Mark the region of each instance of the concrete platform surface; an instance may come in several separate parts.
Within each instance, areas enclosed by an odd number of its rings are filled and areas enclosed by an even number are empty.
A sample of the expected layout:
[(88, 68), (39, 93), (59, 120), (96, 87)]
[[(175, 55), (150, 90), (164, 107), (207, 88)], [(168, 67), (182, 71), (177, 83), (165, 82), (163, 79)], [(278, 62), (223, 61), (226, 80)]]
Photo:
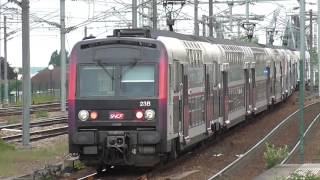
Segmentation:
[(320, 164), (285, 164), (283, 165), (279, 165), (274, 167), (270, 169), (258, 176), (253, 179), (256, 180), (267, 180), (280, 179), (284, 178), (285, 179), (289, 177), (293, 172), (300, 173), (298, 174), (304, 175), (308, 172), (310, 172), (315, 175), (320, 176)]

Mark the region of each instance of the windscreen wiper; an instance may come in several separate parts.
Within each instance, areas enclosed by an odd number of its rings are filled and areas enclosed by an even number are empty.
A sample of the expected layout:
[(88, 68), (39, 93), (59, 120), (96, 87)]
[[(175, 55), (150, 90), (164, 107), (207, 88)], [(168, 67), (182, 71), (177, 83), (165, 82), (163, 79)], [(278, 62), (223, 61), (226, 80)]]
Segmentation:
[(114, 76), (110, 74), (110, 73), (103, 65), (100, 60), (99, 61), (98, 59), (96, 64), (100, 66), (98, 67), (101, 67), (112, 80), (114, 80)]
[[(101, 60), (97, 60), (97, 63), (96, 64), (103, 69), (106, 73), (112, 80), (112, 83), (114, 80), (114, 75), (113, 75), (105, 68), (101, 62)], [(110, 84), (112, 84), (112, 91), (113, 89), (113, 83)]]
[(135, 58), (133, 63), (131, 64), (130, 65), (126, 70), (121, 73), (120, 74), (120, 79), (121, 79), (123, 74), (124, 74), (131, 69), (137, 65), (138, 61), (138, 60), (139, 59)]

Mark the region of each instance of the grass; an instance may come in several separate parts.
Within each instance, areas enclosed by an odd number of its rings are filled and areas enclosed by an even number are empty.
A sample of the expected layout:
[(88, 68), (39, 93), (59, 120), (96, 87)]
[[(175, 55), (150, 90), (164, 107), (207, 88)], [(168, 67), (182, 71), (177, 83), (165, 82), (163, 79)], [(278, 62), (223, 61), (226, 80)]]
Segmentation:
[(32, 97), (32, 104), (40, 104), (52, 102), (56, 102), (58, 101), (58, 97), (50, 95), (36, 95)]
[[(58, 97), (51, 95), (33, 95), (32, 98), (32, 102), (31, 102), (33, 105), (38, 104), (42, 104), (46, 103), (57, 102), (59, 101), (59, 97)], [(22, 101), (19, 101), (15, 104), (18, 106), (22, 106)]]
[(44, 163), (53, 159), (56, 159), (57, 156), (60, 156), (67, 152), (67, 143), (61, 143), (48, 146), (46, 148), (32, 149), (18, 149), (11, 145), (6, 144), (6, 143), (1, 140), (0, 141), (0, 178), (5, 177), (23, 174), (27, 172), (22, 172), (22, 170), (27, 168), (31, 165), (36, 164), (44, 166), (45, 164)]
[(38, 118), (48, 117), (49, 115), (47, 111), (38, 111), (36, 112), (35, 113), (35, 117)]
[(14, 124), (21, 123), (22, 116), (21, 118), (21, 116), (9, 116), (7, 122), (9, 124)]

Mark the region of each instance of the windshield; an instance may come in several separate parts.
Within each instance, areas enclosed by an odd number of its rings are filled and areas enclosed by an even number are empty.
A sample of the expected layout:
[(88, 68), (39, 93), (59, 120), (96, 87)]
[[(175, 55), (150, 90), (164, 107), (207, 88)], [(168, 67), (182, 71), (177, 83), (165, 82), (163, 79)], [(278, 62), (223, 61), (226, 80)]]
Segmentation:
[(155, 70), (154, 66), (148, 65), (138, 65), (134, 66), (123, 66), (121, 70), (121, 75), (120, 96), (129, 96), (138, 97), (142, 96), (147, 97), (154, 96), (155, 94)]
[(78, 80), (79, 84), (78, 92), (77, 94), (81, 97), (91, 97), (112, 96), (135, 97), (152, 97), (156, 95), (155, 86), (156, 88), (155, 73), (155, 65), (112, 65), (96, 64), (94, 65), (84, 65), (79, 67), (79, 76)]
[(115, 67), (113, 66), (104, 66), (104, 68), (95, 66), (82, 66), (80, 67), (79, 76), (79, 94), (81, 97), (86, 96), (114, 96), (115, 94), (115, 80), (114, 82)]

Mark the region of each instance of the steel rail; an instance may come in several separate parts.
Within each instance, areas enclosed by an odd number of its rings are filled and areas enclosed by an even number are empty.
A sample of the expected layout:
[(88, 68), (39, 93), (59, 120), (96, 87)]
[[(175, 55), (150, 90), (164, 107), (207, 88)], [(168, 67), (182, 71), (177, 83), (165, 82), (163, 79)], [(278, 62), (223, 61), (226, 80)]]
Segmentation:
[[(31, 113), (35, 113), (35, 112), (43, 110), (46, 111), (59, 111), (60, 109), (60, 103), (48, 103), (46, 104), (32, 105), (31, 110), (30, 108)], [(16, 107), (0, 108), (0, 116), (7, 116), (21, 114), (22, 112), (22, 107), (14, 106)]]
[[(245, 160), (250, 158), (250, 156), (254, 154), (257, 150), (263, 146), (265, 142), (271, 138), (276, 132), (288, 122), (294, 118), (291, 117), (298, 115), (299, 111), (299, 109), (297, 110), (286, 118), (279, 124), (270, 132), (261, 140), (246, 152), (241, 156), (214, 175), (208, 179), (211, 180), (212, 180), (220, 178), (224, 175), (227, 175), (229, 171), (230, 172), (236, 167), (238, 166), (245, 161)], [(320, 102), (317, 102), (304, 106), (305, 111), (309, 107), (320, 104)]]
[[(43, 139), (49, 137), (55, 136), (67, 133), (68, 126), (62, 126), (64, 127), (59, 127), (50, 129), (37, 131), (31, 132), (30, 133), (31, 137), (32, 136), (38, 135), (42, 137), (36, 137), (30, 138), (36, 140)], [(2, 140), (9, 142), (9, 141), (12, 142), (12, 141), (16, 142), (20, 142), (22, 137), (22, 134), (19, 134), (15, 135), (2, 137)]]
[(87, 180), (85, 179), (89, 180), (94, 179), (94, 177), (99, 173), (93, 173), (91, 174), (90, 174), (80, 178), (77, 178), (77, 180)]
[[(287, 157), (280, 163), (282, 165), (288, 162), (292, 158), (294, 153), (298, 150), (299, 144), (300, 146), (301, 141), (299, 140), (294, 147), (289, 153)], [(316, 121), (320, 120), (320, 112), (313, 120), (310, 124), (305, 132), (304, 131), (303, 138), (311, 133), (311, 129), (315, 123)]]
[[(32, 127), (45, 126), (57, 124), (66, 123), (67, 121), (67, 117), (65, 116), (56, 116), (58, 117), (46, 118), (45, 119), (43, 118), (38, 120), (30, 123), (31, 128)], [(3, 129), (20, 129), (22, 128), (22, 124), (21, 123), (17, 123), (17, 124), (4, 125), (0, 126), (0, 130)]]

